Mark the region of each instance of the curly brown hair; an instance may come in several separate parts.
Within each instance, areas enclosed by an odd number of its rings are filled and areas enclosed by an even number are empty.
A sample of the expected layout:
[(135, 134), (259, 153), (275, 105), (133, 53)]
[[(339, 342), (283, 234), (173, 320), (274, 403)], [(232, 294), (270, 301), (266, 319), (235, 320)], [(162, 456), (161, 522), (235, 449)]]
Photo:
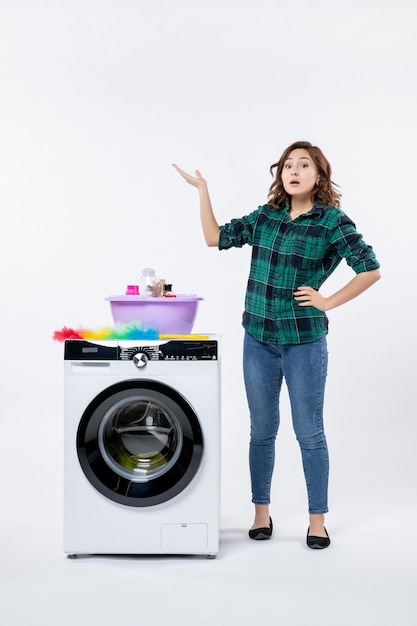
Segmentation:
[(331, 180), (332, 172), (330, 164), (320, 149), (309, 142), (305, 141), (299, 141), (290, 145), (283, 153), (277, 163), (271, 165), (270, 170), (271, 175), (274, 176), (274, 169), (276, 169), (274, 181), (270, 187), (268, 195), (268, 203), (278, 209), (284, 201), (291, 202), (291, 197), (284, 189), (281, 176), (284, 164), (291, 152), (296, 149), (303, 149), (307, 151), (318, 169), (319, 177), (319, 181), (312, 193), (312, 203), (319, 202), (329, 207), (334, 206), (340, 207), (340, 201), (341, 195), (336, 189), (337, 185)]

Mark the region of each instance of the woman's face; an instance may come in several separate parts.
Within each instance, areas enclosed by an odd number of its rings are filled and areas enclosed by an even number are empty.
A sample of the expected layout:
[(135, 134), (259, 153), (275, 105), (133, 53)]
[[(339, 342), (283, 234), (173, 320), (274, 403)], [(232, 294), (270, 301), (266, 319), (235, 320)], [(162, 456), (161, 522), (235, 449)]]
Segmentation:
[(300, 200), (311, 198), (313, 190), (317, 183), (319, 178), (318, 169), (309, 154), (305, 149), (295, 149), (289, 155), (284, 164), (281, 174), (282, 181), (285, 191), (291, 196)]

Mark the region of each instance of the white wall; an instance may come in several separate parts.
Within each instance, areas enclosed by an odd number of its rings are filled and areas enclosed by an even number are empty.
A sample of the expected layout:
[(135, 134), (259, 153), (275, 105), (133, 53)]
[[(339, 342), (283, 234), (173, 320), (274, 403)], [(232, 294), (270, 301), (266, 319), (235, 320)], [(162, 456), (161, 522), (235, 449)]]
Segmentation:
[[(416, 433), (414, 391), (416, 341), (414, 291), (416, 132), (416, 50), (414, 1), (410, 0), (351, 0), (346, 4), (327, 0), (255, 0), (0, 0), (0, 162), (2, 303), (1, 308), (1, 406), (0, 469), (4, 524), (16, 520), (60, 523), (62, 491), (62, 423), (63, 347), (52, 340), (53, 331), (64, 326), (98, 326), (111, 323), (107, 295), (122, 292), (149, 264), (175, 285), (176, 292), (195, 292), (204, 297), (194, 330), (223, 334), (223, 516), (232, 518), (250, 504), (247, 464), (248, 418), (240, 369), (242, 330), (240, 324), (250, 249), (219, 252), (204, 246), (199, 224), (196, 193), (171, 168), (172, 161), (189, 170), (199, 168), (208, 180), (219, 223), (249, 212), (265, 201), (270, 182), (269, 167), (292, 140), (307, 139), (320, 145), (330, 161), (343, 194), (343, 207), (375, 249), (382, 265), (383, 280), (358, 300), (330, 313), (330, 366), (326, 412), (332, 459), (331, 506), (336, 513), (407, 504), (415, 476), (414, 443)], [(292, 432), (284, 393), (284, 421), (278, 447), (280, 461), (274, 485), (274, 506), (281, 511), (305, 512), (305, 496), (299, 456)], [(329, 292), (352, 276), (343, 266), (323, 290)]]

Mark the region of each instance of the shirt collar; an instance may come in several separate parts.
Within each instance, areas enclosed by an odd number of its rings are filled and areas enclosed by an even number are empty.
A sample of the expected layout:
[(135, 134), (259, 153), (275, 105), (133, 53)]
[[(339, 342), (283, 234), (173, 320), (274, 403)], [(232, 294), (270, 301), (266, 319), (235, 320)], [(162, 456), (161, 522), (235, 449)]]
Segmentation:
[[(316, 202), (308, 212), (301, 215), (315, 215), (322, 216), (326, 210), (328, 206), (322, 203)], [(289, 201), (285, 200), (282, 205), (283, 210), (288, 213), (289, 213), (290, 209)]]

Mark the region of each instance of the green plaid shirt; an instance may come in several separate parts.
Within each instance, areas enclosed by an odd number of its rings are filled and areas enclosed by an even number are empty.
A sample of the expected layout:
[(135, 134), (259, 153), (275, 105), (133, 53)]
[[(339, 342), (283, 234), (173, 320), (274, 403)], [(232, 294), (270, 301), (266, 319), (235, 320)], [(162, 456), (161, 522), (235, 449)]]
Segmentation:
[(366, 244), (353, 223), (339, 208), (316, 203), (311, 210), (292, 221), (289, 215), (289, 207), (286, 203), (278, 210), (267, 204), (248, 215), (230, 222), (220, 227), (219, 250), (251, 245), (253, 249), (242, 323), (244, 328), (258, 340), (265, 343), (296, 344), (311, 342), (328, 332), (328, 319), (325, 313), (313, 307), (300, 307), (292, 295), (296, 288), (305, 285), (318, 290), (344, 258), (355, 273), (374, 270), (380, 267), (371, 247)]

